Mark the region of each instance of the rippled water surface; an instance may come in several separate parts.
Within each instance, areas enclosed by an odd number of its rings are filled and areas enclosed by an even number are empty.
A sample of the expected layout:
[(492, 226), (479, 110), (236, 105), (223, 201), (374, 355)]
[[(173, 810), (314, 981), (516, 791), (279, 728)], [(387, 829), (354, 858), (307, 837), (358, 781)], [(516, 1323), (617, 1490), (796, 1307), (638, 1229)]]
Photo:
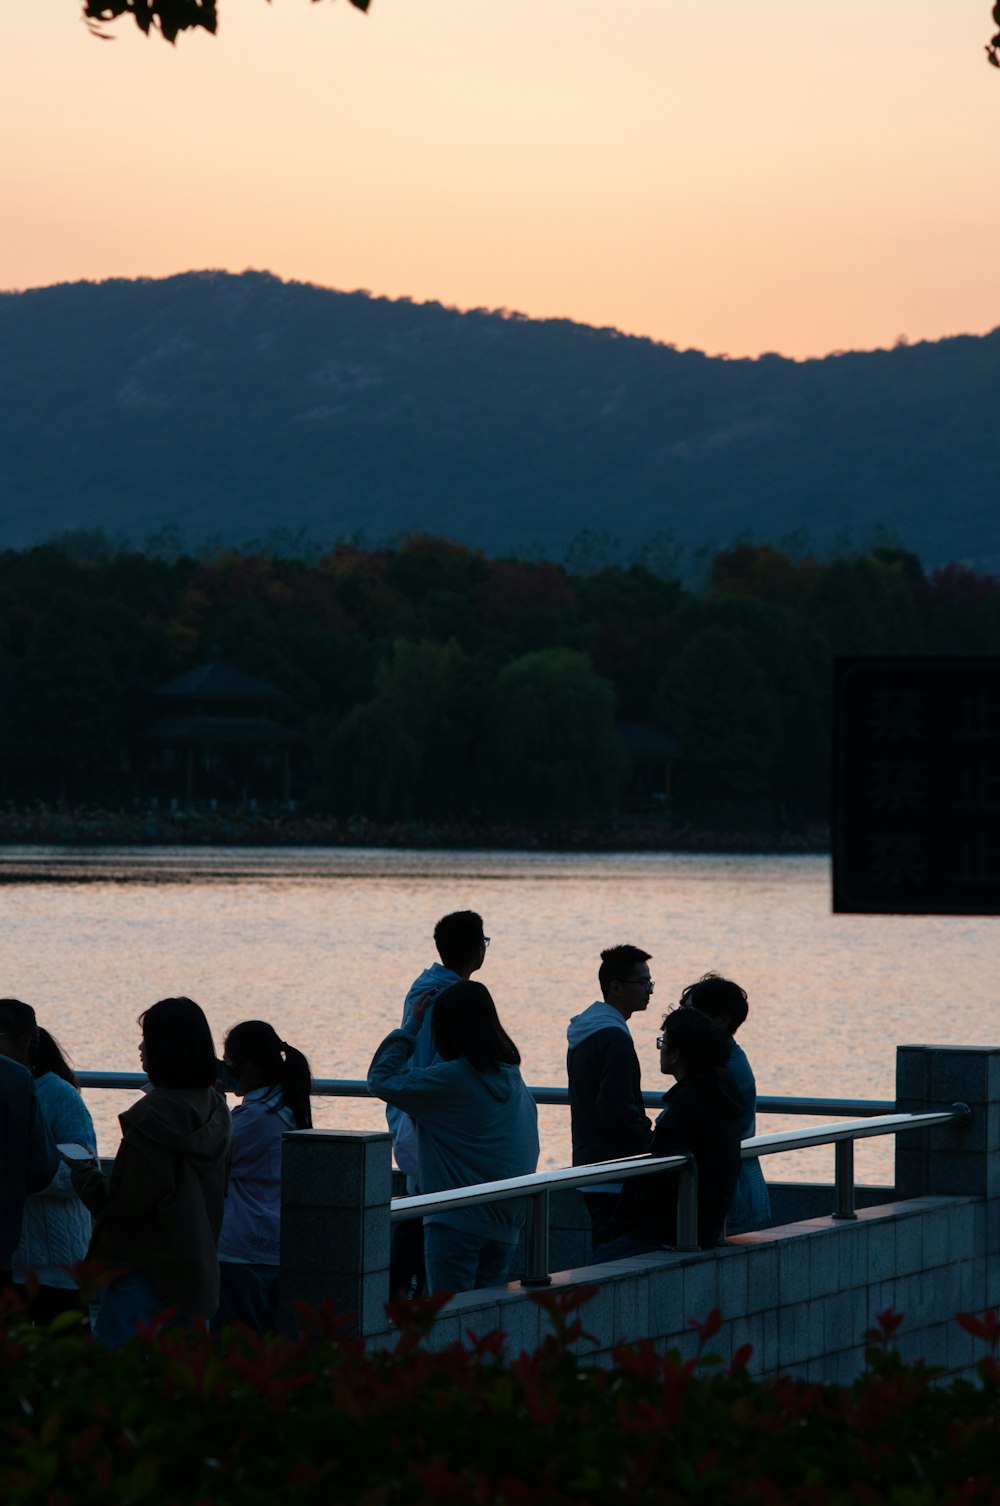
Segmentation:
[[(433, 960), (432, 925), (448, 909), (480, 910), (493, 941), (482, 973), (523, 1056), (525, 1077), (532, 1084), (565, 1084), (565, 1021), (595, 999), (599, 951), (618, 941), (633, 941), (652, 953), (656, 993), (649, 1012), (632, 1020), (647, 1089), (659, 1086), (654, 1040), (662, 1014), (685, 984), (711, 968), (735, 977), (749, 992), (752, 1013), (740, 1036), (764, 1094), (892, 1098), (897, 1042), (996, 1043), (1000, 924), (997, 919), (832, 916), (828, 862), (816, 857), (513, 854), (316, 849), (76, 850), (0, 849), (0, 993), (27, 999), (83, 1069), (138, 1070), (136, 1014), (163, 995), (188, 994), (203, 1004), (218, 1041), (240, 1019), (263, 1016), (309, 1055), (316, 1076), (362, 1078), (378, 1039), (398, 1022), (402, 998), (416, 973)], [(382, 1123), (379, 1105), (364, 1101), (320, 1100), (318, 1123), (374, 1128)], [(543, 1164), (568, 1161), (568, 1110), (542, 1109)], [(770, 1179), (799, 1174), (832, 1179), (832, 1150), (765, 1162)], [(122, 1094), (88, 1093), (104, 1152), (114, 1152)], [(866, 1142), (857, 1149), (860, 1177), (891, 1181), (891, 1142)], [(761, 1120), (761, 1131), (791, 1121)]]

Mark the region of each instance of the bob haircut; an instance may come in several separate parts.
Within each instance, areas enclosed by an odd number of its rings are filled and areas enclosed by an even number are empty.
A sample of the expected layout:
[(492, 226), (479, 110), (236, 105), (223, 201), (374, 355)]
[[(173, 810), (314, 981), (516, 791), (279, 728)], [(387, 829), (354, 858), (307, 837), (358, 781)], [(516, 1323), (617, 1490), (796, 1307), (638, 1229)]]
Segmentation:
[(710, 1017), (695, 1009), (678, 1007), (666, 1016), (662, 1025), (666, 1045), (677, 1050), (683, 1060), (686, 1071), (695, 1075), (726, 1066), (729, 1053), (729, 1041)]
[(679, 1006), (693, 1008), (714, 1019), (724, 1018), (733, 1035), (745, 1021), (749, 1011), (746, 991), (735, 982), (710, 972), (694, 983), (685, 988), (680, 997)]
[(27, 1040), (30, 1061), (38, 1047), (38, 1025), (33, 1007), (15, 998), (10, 997), (0, 999), (0, 1034), (15, 1039)]
[(492, 996), (482, 983), (469, 980), (453, 984), (443, 990), (433, 1003), (431, 1022), (432, 1034), (437, 1053), (448, 1062), (464, 1056), (475, 1070), (481, 1072), (495, 1070), (502, 1064), (519, 1066), (521, 1059), (519, 1051), (500, 1023)]
[(137, 1017), (143, 1031), (144, 1065), (149, 1079), (155, 1087), (194, 1089), (213, 1086), (218, 1077), (218, 1065), (211, 1031), (201, 1007), (187, 996), (160, 1000)]

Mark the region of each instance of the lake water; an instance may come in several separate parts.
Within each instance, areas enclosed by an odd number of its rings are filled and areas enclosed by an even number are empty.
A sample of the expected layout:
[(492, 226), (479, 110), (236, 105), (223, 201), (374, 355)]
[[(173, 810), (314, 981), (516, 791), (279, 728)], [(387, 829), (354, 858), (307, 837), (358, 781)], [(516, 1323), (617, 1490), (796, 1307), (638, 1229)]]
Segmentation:
[[(188, 994), (204, 1006), (218, 1041), (241, 1018), (265, 1017), (310, 1057), (315, 1076), (363, 1078), (375, 1044), (399, 1019), (401, 1001), (415, 974), (435, 958), (430, 934), (437, 918), (451, 909), (478, 909), (493, 940), (481, 976), (522, 1053), (526, 1081), (564, 1086), (566, 1020), (594, 1000), (600, 949), (627, 940), (648, 949), (657, 989), (649, 1011), (631, 1021), (647, 1089), (662, 1085), (654, 1043), (662, 1015), (684, 985), (710, 968), (736, 978), (748, 990), (752, 1012), (740, 1035), (763, 1094), (893, 1098), (896, 1043), (995, 1044), (998, 1031), (997, 980), (1000, 975), (1000, 924), (996, 919), (832, 916), (828, 860), (805, 857), (428, 852), (334, 849), (0, 849), (0, 994), (25, 998), (82, 1069), (138, 1070), (136, 1014), (163, 995)], [(317, 1100), (317, 1123), (356, 1128), (382, 1126), (381, 1106), (369, 1101)], [(832, 1179), (832, 1148), (764, 1162), (767, 1177)], [(568, 1163), (568, 1109), (540, 1110), (544, 1166)], [(116, 1116), (129, 1100), (119, 1092), (88, 1093), (103, 1152), (113, 1154), (118, 1138)], [(891, 1181), (891, 1140), (858, 1146), (859, 1178)], [(761, 1132), (795, 1122), (772, 1117), (760, 1121)]]

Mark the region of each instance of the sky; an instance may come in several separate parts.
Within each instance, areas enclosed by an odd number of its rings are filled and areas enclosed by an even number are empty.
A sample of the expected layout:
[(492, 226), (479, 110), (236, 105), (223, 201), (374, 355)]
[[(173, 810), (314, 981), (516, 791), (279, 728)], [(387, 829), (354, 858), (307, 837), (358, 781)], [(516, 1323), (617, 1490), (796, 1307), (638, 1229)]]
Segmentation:
[(989, 330), (1000, 324), (1000, 74), (983, 57), (991, 27), (988, 0), (480, 0), (373, 0), (366, 16), (342, 0), (220, 0), (220, 34), (187, 33), (175, 46), (141, 36), (130, 20), (108, 25), (114, 41), (95, 40), (83, 25), (76, 0), (12, 0), (4, 6), (0, 62), (0, 289), (19, 289), (72, 280), (165, 275), (200, 268), (257, 269), (334, 288), (574, 319), (717, 354), (809, 356)]

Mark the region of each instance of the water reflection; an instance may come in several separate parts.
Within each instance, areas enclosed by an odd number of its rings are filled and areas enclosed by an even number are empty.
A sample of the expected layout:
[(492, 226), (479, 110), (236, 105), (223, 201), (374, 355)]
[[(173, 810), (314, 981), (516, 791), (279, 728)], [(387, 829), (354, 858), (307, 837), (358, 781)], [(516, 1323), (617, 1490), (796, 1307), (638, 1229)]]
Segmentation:
[[(0, 949), (0, 991), (28, 999), (82, 1068), (136, 1070), (137, 1013), (161, 996), (187, 992), (205, 1007), (218, 1039), (241, 1018), (266, 1017), (310, 1057), (317, 1076), (362, 1077), (375, 1044), (395, 1022), (409, 982), (434, 956), (430, 937), (435, 920), (451, 908), (480, 910), (493, 941), (483, 974), (522, 1053), (527, 1081), (565, 1084), (565, 1021), (597, 996), (596, 971), (601, 947), (631, 939), (653, 953), (657, 1008), (633, 1022), (647, 1089), (657, 1087), (655, 1040), (661, 1014), (686, 983), (711, 968), (736, 977), (750, 993), (751, 1015), (739, 1038), (754, 1065), (761, 1093), (892, 1098), (897, 1042), (993, 1043), (1000, 932), (994, 919), (832, 916), (824, 858), (408, 852), (355, 849), (4, 849), (0, 855), (4, 923)], [(337, 1100), (318, 1104), (319, 1123), (371, 1128), (382, 1123), (378, 1104)], [(544, 1108), (540, 1113), (544, 1166), (568, 1160), (567, 1111)], [(765, 1165), (768, 1176), (810, 1175), (832, 1180), (832, 1152), (817, 1151)], [(857, 1149), (858, 1174), (864, 1180), (892, 1180), (889, 1144), (863, 1142)], [(89, 1094), (103, 1148), (113, 1151), (123, 1097)], [(781, 1127), (773, 1117), (760, 1123), (762, 1131)]]

